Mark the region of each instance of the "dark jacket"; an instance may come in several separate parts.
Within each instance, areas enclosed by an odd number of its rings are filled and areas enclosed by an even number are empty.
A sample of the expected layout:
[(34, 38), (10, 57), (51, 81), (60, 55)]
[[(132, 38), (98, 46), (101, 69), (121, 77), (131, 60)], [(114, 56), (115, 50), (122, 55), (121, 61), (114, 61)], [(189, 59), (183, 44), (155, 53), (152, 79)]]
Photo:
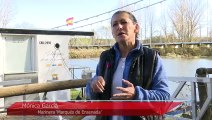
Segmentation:
[[(162, 67), (161, 59), (159, 59), (158, 52), (154, 50), (144, 47), (137, 41), (137, 47), (127, 56), (126, 61), (130, 62), (130, 67), (126, 69), (128, 69), (127, 73), (123, 73), (123, 78), (130, 81), (135, 87), (136, 93), (135, 100), (165, 100), (169, 99), (170, 96), (168, 92), (168, 86), (166, 82), (166, 77), (163, 66)], [(96, 75), (98, 76), (102, 76), (104, 79), (106, 83), (105, 90), (103, 93), (92, 93), (90, 89), (89, 90), (90, 83), (87, 84), (86, 90), (87, 94), (90, 94), (91, 98), (91, 99), (102, 100), (109, 100), (111, 97), (111, 91), (113, 75), (117, 67), (117, 62), (120, 57), (119, 52), (117, 48), (118, 45), (115, 44), (111, 49), (105, 51), (101, 54), (99, 63), (97, 69)], [(124, 120), (136, 120), (136, 119), (140, 120), (144, 120), (148, 117), (135, 116), (131, 117), (132, 116), (126, 116), (125, 115)], [(107, 120), (111, 117), (105, 117), (97, 116), (97, 119)], [(151, 120), (158, 119), (158, 117), (149, 116), (147, 120)], [(145, 91), (147, 90), (151, 90), (151, 92)]]
[[(128, 81), (129, 80), (135, 86), (140, 86), (145, 89), (150, 89), (151, 87), (152, 77), (154, 72), (153, 72), (155, 68), (155, 64), (157, 60), (156, 54), (157, 56), (157, 51), (144, 47), (143, 46), (143, 50), (140, 50), (140, 53), (144, 52), (144, 54), (140, 54), (138, 57), (134, 58), (130, 68), (129, 77)], [(109, 100), (111, 97), (111, 88), (113, 75), (115, 70), (117, 66), (115, 66), (115, 50), (112, 48), (108, 50), (103, 52), (100, 57), (99, 68), (98, 67), (99, 73), (98, 71), (99, 75), (97, 76), (103, 76), (103, 77), (106, 82), (105, 90), (104, 92), (99, 94), (96, 99), (103, 100)]]

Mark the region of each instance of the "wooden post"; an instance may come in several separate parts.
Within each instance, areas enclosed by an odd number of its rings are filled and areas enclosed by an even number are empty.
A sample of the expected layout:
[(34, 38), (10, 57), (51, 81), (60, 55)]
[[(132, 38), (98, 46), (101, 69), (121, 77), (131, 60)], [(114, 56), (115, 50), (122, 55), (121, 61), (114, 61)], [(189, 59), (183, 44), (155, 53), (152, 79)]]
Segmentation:
[[(207, 84), (205, 83), (199, 83), (201, 82), (197, 83), (198, 85), (199, 96), (200, 102), (200, 107), (201, 109), (204, 103), (207, 98)], [(198, 68), (196, 71), (197, 77), (205, 77), (209, 74), (212, 74), (212, 68)], [(212, 111), (211, 113), (210, 108), (208, 108), (202, 118), (202, 120), (211, 120), (211, 118), (210, 118), (212, 114)]]
[(54, 82), (44, 83), (30, 84), (14, 86), (8, 87), (4, 87), (0, 88), (0, 98), (7, 97), (22, 95), (29, 94), (45, 92), (52, 91), (62, 90), (67, 89), (76, 88), (85, 87), (88, 80), (89, 79), (76, 79), (74, 80), (58, 81)]

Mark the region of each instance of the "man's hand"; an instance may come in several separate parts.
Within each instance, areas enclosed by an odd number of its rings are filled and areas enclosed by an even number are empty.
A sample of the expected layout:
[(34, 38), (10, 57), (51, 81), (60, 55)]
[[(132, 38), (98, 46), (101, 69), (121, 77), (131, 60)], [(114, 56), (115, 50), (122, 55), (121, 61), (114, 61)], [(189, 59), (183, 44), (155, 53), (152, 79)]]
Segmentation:
[(93, 92), (103, 92), (104, 90), (105, 85), (105, 81), (102, 76), (98, 76), (94, 77), (94, 78), (91, 82), (91, 88)]
[(132, 100), (134, 98), (135, 94), (135, 90), (134, 85), (130, 82), (126, 80), (122, 80), (124, 81), (122, 82), (128, 86), (126, 88), (122, 87), (116, 87), (116, 89), (121, 91), (123, 93), (113, 94), (113, 95), (111, 99), (112, 100)]

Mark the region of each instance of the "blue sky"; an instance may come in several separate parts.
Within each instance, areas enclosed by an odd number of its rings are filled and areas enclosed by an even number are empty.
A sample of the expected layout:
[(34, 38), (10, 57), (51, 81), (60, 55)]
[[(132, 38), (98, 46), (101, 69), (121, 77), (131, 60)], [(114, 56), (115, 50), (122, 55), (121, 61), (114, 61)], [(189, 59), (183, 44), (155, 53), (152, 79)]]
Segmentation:
[[(37, 28), (41, 28), (50, 29), (54, 27), (66, 24), (65, 20), (70, 17), (74, 17), (74, 21), (77, 21), (106, 12), (111, 10), (116, 9), (124, 5), (130, 4), (139, 1), (136, 5), (132, 5), (129, 7), (139, 8), (144, 6), (150, 2), (154, 3), (158, 1), (163, 1), (161, 0), (11, 0), (12, 6), (13, 7), (15, 12), (14, 17), (10, 23), (9, 26), (11, 27), (15, 27), (20, 26), (24, 24), (33, 26)], [(114, 12), (110, 13), (100, 17), (102, 18), (97, 18), (93, 19), (93, 21), (97, 20), (101, 20), (105, 18), (110, 18), (113, 13)], [(89, 21), (86, 22), (90, 23)]]
[[(49, 28), (64, 24), (65, 24), (65, 20), (70, 17), (74, 17), (74, 21), (76, 21), (105, 12), (114, 9), (118, 7), (118, 1), (121, 1), (119, 0), (12, 0), (12, 4), (16, 12), (14, 18), (11, 22), (11, 25), (14, 26), (14, 25), (23, 23), (23, 22), (32, 24), (34, 26), (40, 28)], [(137, 0), (131, 0), (132, 2), (135, 1), (139, 1)]]
[[(121, 5), (126, 5), (140, 0), (10, 0), (12, 6), (15, 13), (13, 17), (8, 26), (12, 28), (17, 27), (15, 28), (22, 26), (35, 28), (42, 29), (50, 29), (57, 26), (64, 25), (66, 24), (66, 19), (70, 17), (74, 17), (74, 22), (96, 15), (121, 7)], [(159, 24), (160, 20), (159, 19), (161, 14), (165, 14), (170, 10), (164, 10), (161, 12), (161, 9), (165, 9), (173, 0), (165, 0), (167, 1), (163, 4), (159, 4), (156, 6), (151, 7), (151, 10), (153, 10), (155, 18), (155, 23)], [(131, 6), (135, 9), (144, 7), (150, 3), (154, 3), (158, 1), (163, 1), (161, 0), (143, 0), (143, 1)], [(113, 13), (113, 12), (100, 17), (95, 18), (90, 21), (86, 21), (84, 22), (90, 23), (106, 18), (110, 18)], [(147, 13), (142, 13), (142, 11), (139, 11), (135, 13), (135, 14), (139, 13), (140, 15), (136, 16), (137, 18), (141, 20), (142, 23), (144, 23), (144, 17), (143, 15)], [(209, 10), (210, 17), (209, 15), (210, 20), (212, 19), (212, 15), (211, 11), (212, 11), (211, 5), (212, 1), (210, 0), (203, 0), (204, 2), (208, 1), (209, 5), (208, 4)], [(76, 26), (74, 24), (73, 26), (63, 27), (60, 28), (62, 29), (70, 29)], [(206, 18), (205, 16), (202, 23), (205, 24)], [(80, 25), (87, 24), (82, 22)], [(140, 26), (143, 27), (144, 29), (144, 26)]]

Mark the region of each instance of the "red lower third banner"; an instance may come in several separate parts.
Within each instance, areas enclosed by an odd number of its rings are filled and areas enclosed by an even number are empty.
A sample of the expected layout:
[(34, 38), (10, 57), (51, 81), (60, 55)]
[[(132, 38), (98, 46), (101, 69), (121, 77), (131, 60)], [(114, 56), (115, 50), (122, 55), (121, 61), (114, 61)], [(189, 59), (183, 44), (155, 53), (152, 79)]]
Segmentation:
[(62, 115), (66, 116), (64, 115), (70, 116), (68, 115), (79, 116), (86, 115), (107, 116), (115, 115), (128, 116), (139, 116), (158, 115), (162, 115), (181, 104), (183, 102), (175, 102), (171, 101), (161, 102), (132, 102), (126, 101), (128, 102), (122, 101), (114, 101), (110, 102), (104, 101), (75, 101), (76, 102), (70, 101), (72, 102), (17, 102), (10, 106), (7, 110), (7, 114), (10, 115)]

